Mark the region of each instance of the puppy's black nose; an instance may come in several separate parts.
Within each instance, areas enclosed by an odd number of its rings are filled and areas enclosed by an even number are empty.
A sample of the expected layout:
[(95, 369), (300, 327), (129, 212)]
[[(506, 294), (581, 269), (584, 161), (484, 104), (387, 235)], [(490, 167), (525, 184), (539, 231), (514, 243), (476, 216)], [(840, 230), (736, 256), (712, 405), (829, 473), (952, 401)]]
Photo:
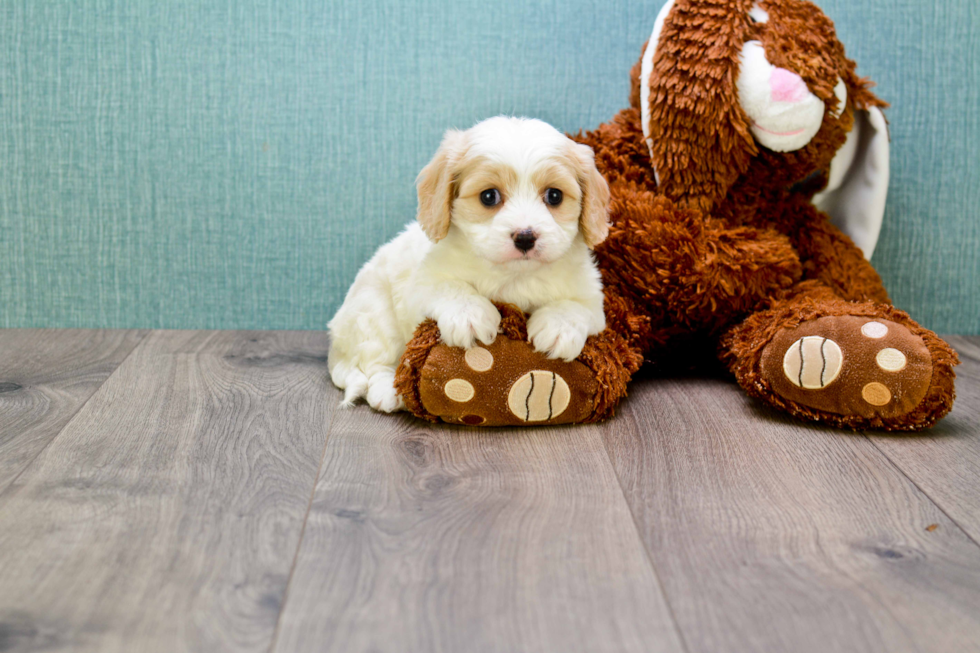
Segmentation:
[(513, 234), (514, 243), (516, 248), (522, 252), (526, 253), (535, 247), (536, 236), (532, 229), (525, 229)]

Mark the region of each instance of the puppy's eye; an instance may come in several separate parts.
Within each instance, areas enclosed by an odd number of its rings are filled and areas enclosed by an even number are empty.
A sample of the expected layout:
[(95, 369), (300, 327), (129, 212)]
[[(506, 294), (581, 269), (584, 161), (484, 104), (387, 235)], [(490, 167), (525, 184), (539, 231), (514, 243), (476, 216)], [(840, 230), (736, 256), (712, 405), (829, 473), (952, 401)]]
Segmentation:
[(559, 206), (563, 200), (563, 193), (561, 190), (554, 188), (550, 188), (545, 193), (544, 199), (545, 203), (551, 206)]
[(500, 192), (496, 189), (487, 189), (480, 193), (480, 200), (483, 205), (487, 207), (492, 207), (501, 203), (502, 199)]

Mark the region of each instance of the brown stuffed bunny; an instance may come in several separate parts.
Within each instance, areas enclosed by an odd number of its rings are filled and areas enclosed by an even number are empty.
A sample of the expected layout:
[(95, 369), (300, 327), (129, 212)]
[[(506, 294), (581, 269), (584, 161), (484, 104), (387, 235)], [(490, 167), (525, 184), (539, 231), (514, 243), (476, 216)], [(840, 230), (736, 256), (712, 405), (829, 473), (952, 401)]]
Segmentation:
[[(588, 342), (577, 362), (549, 361), (528, 346), (523, 314), (503, 305), (501, 335), (492, 346), (466, 352), (441, 345), (435, 324), (423, 323), (409, 346), (395, 382), (410, 409), (420, 417), (467, 424), (542, 424), (597, 421), (610, 415), (643, 360), (690, 364), (708, 355), (719, 356), (750, 395), (801, 418), (857, 429), (914, 430), (929, 427), (952, 409), (956, 355), (946, 343), (892, 306), (877, 273), (866, 260), (877, 238), (887, 189), (887, 128), (878, 101), (847, 58), (830, 21), (815, 5), (803, 0), (673, 0), (664, 7), (632, 73), (631, 108), (578, 140), (591, 146), (612, 193), (610, 237), (595, 250), (604, 278), (608, 329)], [(461, 405), (445, 395), (444, 386), (453, 378), (474, 386), (474, 397)], [(864, 249), (837, 228), (818, 206), (836, 217)]]

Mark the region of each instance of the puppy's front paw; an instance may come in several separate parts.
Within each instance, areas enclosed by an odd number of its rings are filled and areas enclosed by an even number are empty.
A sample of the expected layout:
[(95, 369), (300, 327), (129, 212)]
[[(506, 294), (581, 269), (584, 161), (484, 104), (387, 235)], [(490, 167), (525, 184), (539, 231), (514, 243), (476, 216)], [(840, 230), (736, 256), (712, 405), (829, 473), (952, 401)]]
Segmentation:
[(552, 359), (560, 359), (569, 362), (577, 358), (583, 349), (588, 336), (588, 324), (581, 316), (558, 309), (545, 307), (531, 315), (527, 323), (528, 336), (535, 350)]
[(394, 372), (378, 372), (369, 378), (366, 396), (367, 403), (374, 409), (383, 412), (390, 413), (406, 409), (402, 398), (398, 394), (394, 386)]
[(490, 301), (482, 297), (475, 297), (461, 302), (450, 302), (441, 308), (437, 322), (443, 342), (452, 347), (473, 348), (477, 341), (489, 345), (495, 340), (501, 320), (500, 313)]

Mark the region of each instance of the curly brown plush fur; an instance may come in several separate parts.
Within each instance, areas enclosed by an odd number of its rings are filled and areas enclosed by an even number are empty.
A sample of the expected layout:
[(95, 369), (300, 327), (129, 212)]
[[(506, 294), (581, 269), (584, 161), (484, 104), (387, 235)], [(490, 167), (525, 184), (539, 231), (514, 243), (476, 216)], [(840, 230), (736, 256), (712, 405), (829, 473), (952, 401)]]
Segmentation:
[[(650, 150), (643, 135), (639, 62), (632, 70), (631, 106), (594, 131), (574, 138), (591, 146), (612, 193), (610, 236), (596, 251), (605, 284), (608, 330), (590, 340), (582, 357), (601, 389), (587, 420), (606, 417), (626, 393), (628, 380), (642, 359), (662, 361), (678, 350), (714, 350), (750, 395), (798, 417), (842, 427), (911, 430), (928, 427), (947, 414), (953, 404), (956, 355), (946, 343), (892, 306), (879, 276), (852, 241), (815, 208), (811, 199), (827, 184), (829, 165), (855, 123), (855, 112), (887, 105), (873, 95), (836, 37), (832, 23), (813, 3), (797, 0), (677, 0), (662, 30), (650, 84)], [(772, 152), (755, 142), (736, 87), (743, 43), (760, 40), (770, 63), (797, 73), (827, 108), (820, 130), (805, 148), (789, 153)], [(811, 391), (788, 385), (780, 364), (798, 335), (838, 339), (845, 351), (845, 371), (828, 386)], [(437, 373), (426, 357), (438, 344), (438, 332), (423, 324), (405, 357), (398, 385), (413, 413), (457, 422), (455, 415), (428, 411), (417, 390), (425, 375)], [(866, 360), (886, 344), (861, 335), (862, 326), (874, 321), (905, 354), (907, 363), (901, 370), (853, 369), (854, 360)], [(507, 413), (506, 392), (476, 375), (476, 399), (456, 412)], [(508, 382), (538, 365), (526, 344), (508, 364)], [(847, 85), (848, 101), (839, 117), (834, 88), (839, 77)], [(754, 23), (748, 13), (756, 3), (769, 13), (768, 23)], [(503, 337), (524, 339), (520, 329)], [(490, 418), (485, 423), (511, 423)]]

